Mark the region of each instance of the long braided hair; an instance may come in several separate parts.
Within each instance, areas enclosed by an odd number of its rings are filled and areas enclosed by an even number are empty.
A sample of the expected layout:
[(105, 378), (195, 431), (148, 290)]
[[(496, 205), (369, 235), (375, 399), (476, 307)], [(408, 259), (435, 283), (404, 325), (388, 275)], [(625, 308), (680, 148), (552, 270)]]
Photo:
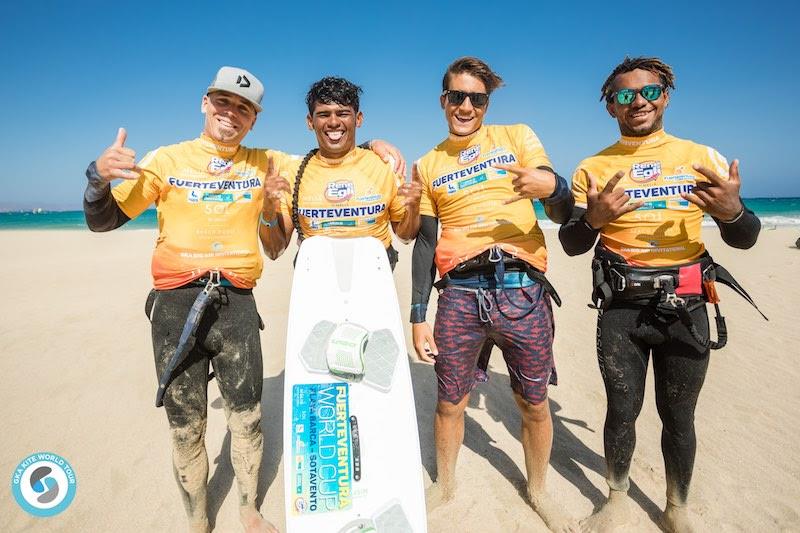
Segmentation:
[(600, 100), (610, 101), (614, 90), (613, 83), (617, 75), (629, 72), (638, 69), (648, 71), (658, 75), (665, 89), (670, 90), (675, 90), (675, 76), (671, 67), (659, 58), (655, 57), (637, 57), (631, 58), (626, 56), (622, 62), (614, 68), (601, 87), (601, 95)]
[(306, 154), (299, 167), (295, 179), (292, 198), (292, 214), (291, 216), (292, 222), (297, 233), (297, 239), (298, 245), (302, 242), (305, 237), (303, 234), (298, 212), (299, 202), (299, 195), (301, 180), (307, 165), (311, 158), (320, 150), (316, 148), (311, 150)]

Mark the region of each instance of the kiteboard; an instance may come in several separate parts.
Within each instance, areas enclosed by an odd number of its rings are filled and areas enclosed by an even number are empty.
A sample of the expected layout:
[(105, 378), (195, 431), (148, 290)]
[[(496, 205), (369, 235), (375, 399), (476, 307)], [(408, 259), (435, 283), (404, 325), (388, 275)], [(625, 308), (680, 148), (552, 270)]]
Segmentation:
[(396, 292), (387, 254), (381, 242), (371, 237), (346, 239), (317, 236), (303, 240), (296, 262), (290, 302), (286, 354), (284, 398), (284, 458), (286, 526), (287, 532), (376, 533), (426, 533), (426, 515), (418, 432), (410, 372)]

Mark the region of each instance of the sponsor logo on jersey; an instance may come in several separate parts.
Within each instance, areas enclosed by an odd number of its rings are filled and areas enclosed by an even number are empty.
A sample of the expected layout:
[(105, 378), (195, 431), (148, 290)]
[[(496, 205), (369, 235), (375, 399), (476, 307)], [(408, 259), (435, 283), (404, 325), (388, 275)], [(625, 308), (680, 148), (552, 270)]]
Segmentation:
[[(516, 157), (512, 154), (508, 153), (487, 159), (481, 162), (457, 171), (448, 173), (440, 176), (433, 180), (432, 185), (434, 189), (448, 184), (449, 182), (463, 178), (470, 177), (485, 171), (495, 164), (512, 164), (517, 162)], [(450, 190), (449, 185), (447, 190)]]
[(356, 200), (362, 202), (373, 202), (377, 201), (381, 199), (381, 195), (379, 194), (370, 194), (372, 195), (368, 195), (357, 197)]
[[(694, 188), (694, 183), (679, 183), (679, 184), (659, 186), (624, 189), (630, 198), (635, 201), (645, 200), (649, 203), (660, 202), (669, 198), (679, 197), (681, 193), (691, 193)], [(663, 207), (651, 207), (657, 209), (666, 207), (666, 205)]]
[(189, 190), (187, 197), (187, 200), (192, 203), (196, 203), (200, 201), (201, 197), (200, 193), (196, 190), (191, 189), (193, 190)]
[(313, 219), (318, 219), (349, 218), (353, 218), (371, 216), (375, 216), (384, 211), (387, 206), (383, 203), (364, 206), (342, 207), (308, 208), (298, 207), (298, 214)]
[(325, 194), (326, 200), (336, 203), (347, 201), (354, 196), (354, 185), (352, 181), (338, 180), (340, 181), (329, 182), (326, 187)]
[(694, 175), (688, 174), (680, 174), (676, 175), (663, 176), (663, 180), (668, 181), (689, 181), (694, 182), (696, 179)]
[(479, 144), (461, 151), (458, 159), (458, 163), (463, 165), (471, 162), (478, 158), (480, 154), (481, 148)]
[(226, 190), (241, 191), (261, 187), (261, 181), (258, 177), (241, 180), (227, 180), (205, 181), (195, 181), (179, 178), (172, 176), (168, 176), (167, 181), (168, 185), (182, 189), (191, 189), (207, 191), (212, 190)]
[(632, 180), (638, 183), (645, 183), (656, 180), (661, 175), (661, 165), (660, 161), (646, 161), (648, 162), (634, 163), (631, 168), (630, 175)]
[(218, 175), (230, 171), (233, 165), (233, 161), (213, 156), (210, 161), (207, 168), (209, 172), (214, 175)]

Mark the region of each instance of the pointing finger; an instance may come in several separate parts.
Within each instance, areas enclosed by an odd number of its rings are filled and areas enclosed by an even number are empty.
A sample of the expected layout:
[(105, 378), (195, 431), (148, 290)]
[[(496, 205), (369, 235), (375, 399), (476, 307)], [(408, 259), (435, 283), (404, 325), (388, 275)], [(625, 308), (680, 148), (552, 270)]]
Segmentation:
[(617, 171), (607, 183), (603, 189), (603, 193), (609, 193), (614, 190), (614, 189), (618, 183), (624, 175), (624, 171)]
[(112, 147), (119, 148), (123, 147), (127, 137), (127, 133), (125, 128), (119, 127), (117, 135)]
[(518, 175), (524, 172), (525, 168), (517, 165), (507, 164), (493, 164), (492, 167), (497, 169), (509, 171), (513, 173)]
[(417, 163), (416, 162), (412, 164), (411, 177), (411, 181), (415, 183), (420, 183), (421, 185), (422, 181), (421, 178), (419, 174)]
[(587, 195), (593, 197), (597, 195), (597, 183), (596, 179), (593, 174), (585, 170), (584, 171), (588, 182)]
[(739, 159), (734, 159), (730, 166), (729, 171), (729, 180), (734, 183), (741, 183), (741, 179), (739, 173)]
[(697, 171), (707, 178), (711, 183), (718, 186), (722, 184), (724, 180), (721, 179), (716, 173), (704, 166), (697, 164), (693, 164), (692, 167)]
[(681, 197), (686, 200), (704, 210), (707, 204), (702, 200), (694, 193), (681, 193)]

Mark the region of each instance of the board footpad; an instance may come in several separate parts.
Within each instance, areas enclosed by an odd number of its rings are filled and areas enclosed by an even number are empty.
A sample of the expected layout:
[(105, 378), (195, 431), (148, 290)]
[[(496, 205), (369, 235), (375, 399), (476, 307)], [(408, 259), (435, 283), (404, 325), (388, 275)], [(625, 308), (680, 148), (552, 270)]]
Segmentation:
[(383, 392), (387, 392), (391, 389), (400, 349), (390, 329), (382, 329), (370, 332), (363, 354), (363, 376), (354, 374), (350, 376), (332, 370), (329, 366), (328, 353), (330, 340), (337, 327), (335, 323), (328, 321), (320, 321), (313, 327), (301, 349), (300, 356), (302, 362), (308, 371), (316, 373), (328, 373), (334, 376), (351, 381), (357, 381), (362, 380), (364, 384)]

